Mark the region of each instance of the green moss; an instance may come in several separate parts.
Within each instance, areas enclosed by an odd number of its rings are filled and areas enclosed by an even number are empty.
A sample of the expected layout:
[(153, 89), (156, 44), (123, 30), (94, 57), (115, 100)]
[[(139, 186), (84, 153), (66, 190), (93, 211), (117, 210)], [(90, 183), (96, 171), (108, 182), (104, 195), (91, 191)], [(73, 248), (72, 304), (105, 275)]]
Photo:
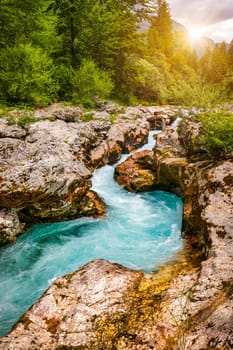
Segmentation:
[[(118, 345), (126, 342), (129, 347), (133, 340), (133, 344), (140, 344), (140, 339), (137, 339), (137, 335), (141, 329), (155, 325), (158, 321), (163, 313), (164, 308), (167, 304), (167, 302), (163, 297), (165, 292), (169, 287), (172, 280), (177, 276), (187, 271), (192, 271), (193, 267), (185, 254), (181, 254), (177, 256), (177, 260), (165, 265), (158, 269), (158, 271), (152, 274), (139, 274), (134, 284), (131, 288), (122, 302), (126, 309), (124, 313), (116, 313), (104, 319), (93, 318), (92, 322), (94, 323), (96, 340), (94, 348), (101, 350), (107, 350), (118, 349)], [(178, 343), (179, 335), (179, 329), (175, 330), (173, 340), (174, 344)], [(165, 339), (168, 344), (169, 340)]]

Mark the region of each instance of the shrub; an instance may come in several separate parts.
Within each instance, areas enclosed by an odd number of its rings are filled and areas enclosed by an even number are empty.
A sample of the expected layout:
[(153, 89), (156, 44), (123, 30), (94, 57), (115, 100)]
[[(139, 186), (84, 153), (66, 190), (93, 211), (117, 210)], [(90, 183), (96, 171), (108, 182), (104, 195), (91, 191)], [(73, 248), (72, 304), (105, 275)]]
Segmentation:
[(16, 124), (22, 127), (24, 127), (29, 124), (32, 123), (36, 122), (37, 120), (33, 114), (23, 114), (21, 115), (16, 116), (12, 115), (8, 115), (7, 119), (9, 124), (12, 125)]
[(109, 97), (113, 88), (113, 84), (111, 79), (109, 73), (98, 68), (94, 62), (90, 60), (84, 60), (79, 70), (75, 71), (72, 82), (73, 90), (73, 98), (78, 100), (83, 101), (90, 99), (90, 100), (94, 101), (96, 97), (103, 99)]
[(202, 114), (197, 116), (198, 119), (202, 124), (205, 135), (203, 138), (204, 143), (209, 150), (212, 155), (216, 157), (233, 157), (233, 114), (225, 111), (219, 112), (211, 112)]
[(34, 105), (41, 105), (48, 104), (52, 99), (56, 92), (56, 87), (52, 78), (52, 71), (53, 69), (52, 62), (48, 57), (46, 53), (39, 48), (32, 47), (31, 45), (23, 45), (21, 44), (17, 46), (3, 49), (0, 54), (0, 98), (10, 103), (24, 103)]

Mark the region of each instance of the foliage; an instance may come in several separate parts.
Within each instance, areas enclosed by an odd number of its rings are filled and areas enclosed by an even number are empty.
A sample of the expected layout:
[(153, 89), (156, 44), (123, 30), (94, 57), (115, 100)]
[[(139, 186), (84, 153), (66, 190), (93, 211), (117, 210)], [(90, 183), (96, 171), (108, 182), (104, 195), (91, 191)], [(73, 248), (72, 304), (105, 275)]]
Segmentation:
[[(140, 102), (167, 103), (206, 106), (233, 100), (233, 40), (229, 46), (224, 43), (216, 44), (213, 49), (208, 45), (203, 57), (199, 57), (192, 49), (186, 33), (181, 29), (174, 29), (168, 2), (164, 0), (151, 1), (141, 0), (139, 7), (137, 0), (41, 0), (34, 1), (25, 0), (0, 0), (0, 101), (7, 104), (44, 105), (57, 99), (79, 103), (89, 107), (94, 106), (95, 95), (103, 99), (110, 97), (132, 104)], [(151, 25), (146, 31), (141, 30), (143, 18)]]
[(187, 290), (183, 290), (181, 294), (178, 299), (180, 311), (178, 312), (180, 313), (179, 318), (168, 308), (167, 309), (174, 323), (177, 333), (177, 339), (174, 339), (169, 336), (166, 339), (166, 343), (172, 348), (176, 346), (174, 345), (178, 345), (179, 350), (185, 350), (186, 348), (186, 334), (187, 332), (190, 328), (190, 324), (189, 307), (191, 299), (193, 292), (192, 287)]
[(229, 112), (223, 111), (219, 112), (211, 112), (199, 115), (198, 119), (202, 124), (205, 135), (202, 139), (213, 156), (218, 157), (224, 157), (227, 155), (233, 156), (233, 114)]
[(110, 77), (109, 73), (103, 70), (99, 69), (93, 61), (89, 60), (84, 60), (79, 70), (75, 71), (72, 81), (73, 89), (73, 97), (80, 100), (85, 99), (89, 99), (93, 101), (97, 97), (105, 98), (109, 96), (113, 88), (113, 84)]
[(0, 74), (0, 98), (10, 103), (15, 103), (22, 102), (37, 105), (41, 105), (49, 103), (56, 92), (56, 86), (53, 81), (52, 76), (52, 61), (40, 48), (32, 47), (30, 44), (26, 45), (21, 44), (10, 48), (2, 49), (0, 57), (0, 68), (1, 66)]
[(130, 88), (132, 92), (138, 99), (146, 101), (157, 101), (161, 102), (165, 99), (166, 93), (166, 82), (163, 75), (162, 75), (160, 70), (153, 64), (144, 59), (140, 58), (134, 59), (134, 62), (131, 63), (131, 67), (133, 68), (134, 74), (130, 77), (129, 75), (129, 82), (131, 79), (131, 86)]
[(34, 115), (30, 113), (26, 113), (28, 114), (24, 114), (16, 115), (8, 114), (7, 119), (9, 124), (12, 125), (17, 125), (22, 127), (26, 127), (25, 126), (36, 121), (36, 119)]
[(157, 0), (157, 4), (156, 15), (151, 18), (151, 25), (148, 31), (148, 39), (149, 49), (154, 49), (158, 50), (163, 53), (169, 57), (172, 55), (173, 49), (173, 39), (172, 22), (169, 7), (167, 2), (163, 0)]
[(95, 113), (89, 112), (82, 114), (81, 119), (82, 121), (87, 122), (93, 120), (94, 114)]

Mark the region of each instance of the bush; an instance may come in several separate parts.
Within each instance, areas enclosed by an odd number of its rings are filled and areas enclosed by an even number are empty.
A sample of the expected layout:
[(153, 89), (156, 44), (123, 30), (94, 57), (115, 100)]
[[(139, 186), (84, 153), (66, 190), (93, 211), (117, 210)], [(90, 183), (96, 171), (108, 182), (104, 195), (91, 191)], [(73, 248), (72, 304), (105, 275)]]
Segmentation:
[(38, 48), (33, 47), (30, 45), (23, 45), (21, 44), (14, 47), (3, 49), (0, 54), (0, 98), (8, 103), (24, 103), (34, 105), (41, 105), (48, 104), (56, 93), (57, 88), (52, 78), (52, 61), (48, 58), (47, 54)]
[(53, 72), (53, 78), (56, 83), (57, 88), (58, 86), (57, 92), (58, 98), (64, 100), (68, 101), (72, 99), (72, 82), (74, 74), (74, 71), (72, 67), (67, 64), (62, 63), (55, 65)]
[(102, 99), (109, 97), (113, 88), (113, 84), (111, 79), (109, 73), (98, 68), (94, 62), (90, 60), (84, 60), (79, 70), (75, 71), (72, 82), (73, 90), (73, 100), (87, 101), (89, 99), (93, 102), (97, 96)]
[(145, 101), (161, 102), (165, 99), (166, 93), (166, 85), (163, 76), (160, 72), (158, 68), (151, 63), (144, 59), (138, 59), (135, 65), (134, 82), (135, 95), (140, 99), (147, 100)]
[(222, 157), (224, 158), (233, 156), (233, 114), (225, 111), (219, 112), (213, 112), (202, 114), (197, 117), (202, 124), (205, 135), (203, 138), (204, 143), (209, 150), (212, 155), (216, 157)]

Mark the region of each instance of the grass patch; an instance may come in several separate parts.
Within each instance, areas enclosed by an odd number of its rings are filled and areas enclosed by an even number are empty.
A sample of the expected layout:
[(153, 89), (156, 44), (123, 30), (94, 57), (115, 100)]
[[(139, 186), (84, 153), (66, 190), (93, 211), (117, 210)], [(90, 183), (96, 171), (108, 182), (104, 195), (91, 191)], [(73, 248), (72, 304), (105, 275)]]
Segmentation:
[(88, 122), (93, 120), (94, 118), (94, 113), (92, 112), (88, 112), (83, 114), (82, 115), (80, 119), (85, 122)]
[(7, 118), (9, 124), (12, 125), (17, 125), (21, 127), (24, 127), (28, 125), (29, 124), (36, 122), (37, 120), (33, 114), (24, 114), (22, 115), (8, 115)]

